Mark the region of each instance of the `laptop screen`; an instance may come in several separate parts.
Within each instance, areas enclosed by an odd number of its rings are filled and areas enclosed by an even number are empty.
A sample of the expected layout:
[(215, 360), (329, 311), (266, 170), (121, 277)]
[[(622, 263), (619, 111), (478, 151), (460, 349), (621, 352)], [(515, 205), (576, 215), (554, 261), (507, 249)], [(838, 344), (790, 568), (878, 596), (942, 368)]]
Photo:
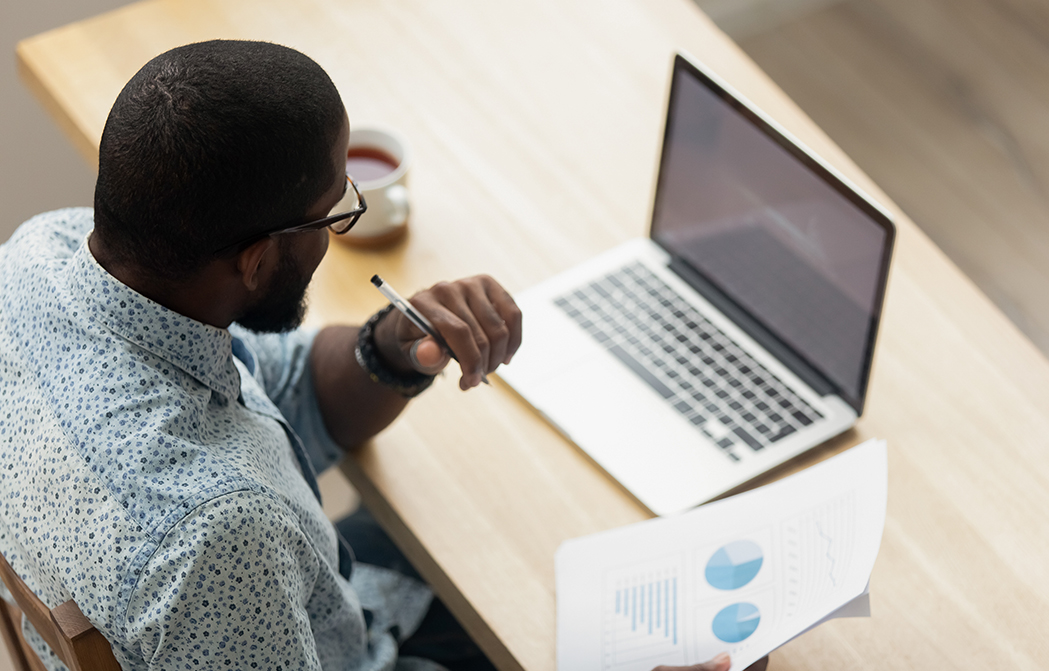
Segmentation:
[(689, 266), (827, 379), (844, 399), (860, 411), (865, 394), (894, 230), (889, 218), (775, 128), (682, 57), (676, 57), (662, 156), (654, 206), (651, 237), (674, 257)]

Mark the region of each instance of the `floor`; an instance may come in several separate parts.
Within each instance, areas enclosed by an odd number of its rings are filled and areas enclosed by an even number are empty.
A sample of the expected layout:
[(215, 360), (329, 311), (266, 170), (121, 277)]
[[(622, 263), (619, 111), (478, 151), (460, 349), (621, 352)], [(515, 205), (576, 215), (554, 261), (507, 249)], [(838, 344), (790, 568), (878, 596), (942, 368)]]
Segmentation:
[(747, 24), (736, 38), (747, 53), (836, 141), (1044, 352), (1049, 352), (1049, 0), (846, 0), (804, 11), (765, 31), (752, 31)]
[(0, 91), (0, 212), (0, 243), (4, 242), (21, 222), (37, 213), (68, 206), (92, 205), (95, 169), (87, 165), (54, 123), (19, 80), (16, 71), (15, 48), (18, 41), (47, 30), (108, 11), (124, 4), (128, 0), (0, 0)]

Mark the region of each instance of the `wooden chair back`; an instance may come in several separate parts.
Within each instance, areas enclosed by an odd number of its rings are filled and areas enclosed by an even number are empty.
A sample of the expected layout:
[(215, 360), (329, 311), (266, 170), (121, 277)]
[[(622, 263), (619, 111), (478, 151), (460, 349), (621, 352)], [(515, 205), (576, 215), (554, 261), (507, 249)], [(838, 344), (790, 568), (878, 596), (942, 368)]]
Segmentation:
[(14, 663), (24, 671), (41, 671), (45, 668), (39, 658), (21, 635), (21, 616), (23, 612), (35, 629), (70, 671), (120, 671), (120, 666), (114, 656), (110, 644), (83, 614), (72, 599), (51, 610), (30, 590), (1, 554), (0, 556), (0, 577), (17, 604), (17, 608), (7, 603), (0, 604), (0, 627)]

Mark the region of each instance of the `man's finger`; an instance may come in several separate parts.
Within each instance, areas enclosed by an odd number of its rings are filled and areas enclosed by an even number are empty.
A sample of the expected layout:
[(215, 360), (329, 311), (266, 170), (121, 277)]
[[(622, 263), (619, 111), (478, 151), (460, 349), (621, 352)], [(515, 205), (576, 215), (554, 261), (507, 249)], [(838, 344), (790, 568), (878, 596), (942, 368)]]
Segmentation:
[(479, 325), (484, 331), (489, 344), (489, 353), (486, 363), (486, 372), (493, 372), (507, 357), (507, 350), (510, 332), (509, 327), (490, 300), (481, 282), (474, 282), (467, 285), (466, 296), (468, 305)]
[[(475, 306), (470, 302), (471, 284), (470, 280), (461, 280), (455, 283), (439, 283), (432, 290), (443, 306), (466, 325), (473, 340), (473, 345), (479, 355), (475, 361), (472, 357), (468, 360), (456, 350), (456, 355), (465, 366), (465, 372), (476, 374), (476, 379), (471, 381), (471, 386), (479, 384), (481, 375), (488, 372), (492, 346), (489, 330), (480, 323), (482, 319), (490, 322), (493, 318), (490, 310), (486, 311), (483, 306)], [(449, 345), (455, 349), (456, 345), (449, 339)]]
[(413, 341), (408, 348), (408, 357), (414, 369), (422, 373), (432, 375), (443, 369), (452, 358), (432, 337), (427, 337)]
[(461, 295), (448, 285), (442, 283), (412, 298), (412, 303), (427, 316), (447, 343), (458, 360), (463, 372), (459, 387), (464, 390), (480, 384), (484, 364), (487, 360), (489, 345), (484, 333), (473, 318)]
[(508, 364), (522, 343), (522, 315), (521, 311), (511, 296), (500, 284), (490, 277), (482, 276), (481, 278), (488, 298), (506, 325), (509, 334), (506, 349), (506, 354), (501, 363)]
[(710, 661), (692, 666), (659, 666), (653, 671), (728, 671), (731, 666), (731, 661), (729, 655), (725, 653), (721, 653)]
[[(493, 371), (500, 365), (509, 362), (521, 344), (521, 313), (510, 295), (491, 277), (481, 275), (449, 283), (439, 283), (411, 298), (413, 305), (432, 322), (460, 364), (463, 372), (459, 387), (467, 389), (481, 383), (481, 375)], [(415, 352), (416, 360), (410, 365), (424, 372), (447, 364), (430, 351), (429, 341), (423, 337)], [(406, 348), (422, 334), (415, 334), (416, 329), (407, 327), (400, 331), (402, 346)]]

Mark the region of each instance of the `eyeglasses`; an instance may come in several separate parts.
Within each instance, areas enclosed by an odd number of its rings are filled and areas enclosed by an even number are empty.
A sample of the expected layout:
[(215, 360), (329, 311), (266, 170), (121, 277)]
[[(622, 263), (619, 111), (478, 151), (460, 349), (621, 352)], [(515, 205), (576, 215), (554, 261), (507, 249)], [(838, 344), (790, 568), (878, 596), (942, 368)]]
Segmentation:
[(354, 207), (347, 211), (304, 223), (291, 225), (282, 225), (271, 230), (257, 233), (245, 239), (220, 248), (215, 251), (216, 255), (226, 255), (241, 251), (256, 242), (270, 236), (304, 231), (321, 229), (326, 227), (336, 234), (343, 234), (350, 230), (367, 209), (367, 204), (356, 183), (350, 176), (346, 174), (347, 186), (347, 191), (352, 191), (354, 198)]

